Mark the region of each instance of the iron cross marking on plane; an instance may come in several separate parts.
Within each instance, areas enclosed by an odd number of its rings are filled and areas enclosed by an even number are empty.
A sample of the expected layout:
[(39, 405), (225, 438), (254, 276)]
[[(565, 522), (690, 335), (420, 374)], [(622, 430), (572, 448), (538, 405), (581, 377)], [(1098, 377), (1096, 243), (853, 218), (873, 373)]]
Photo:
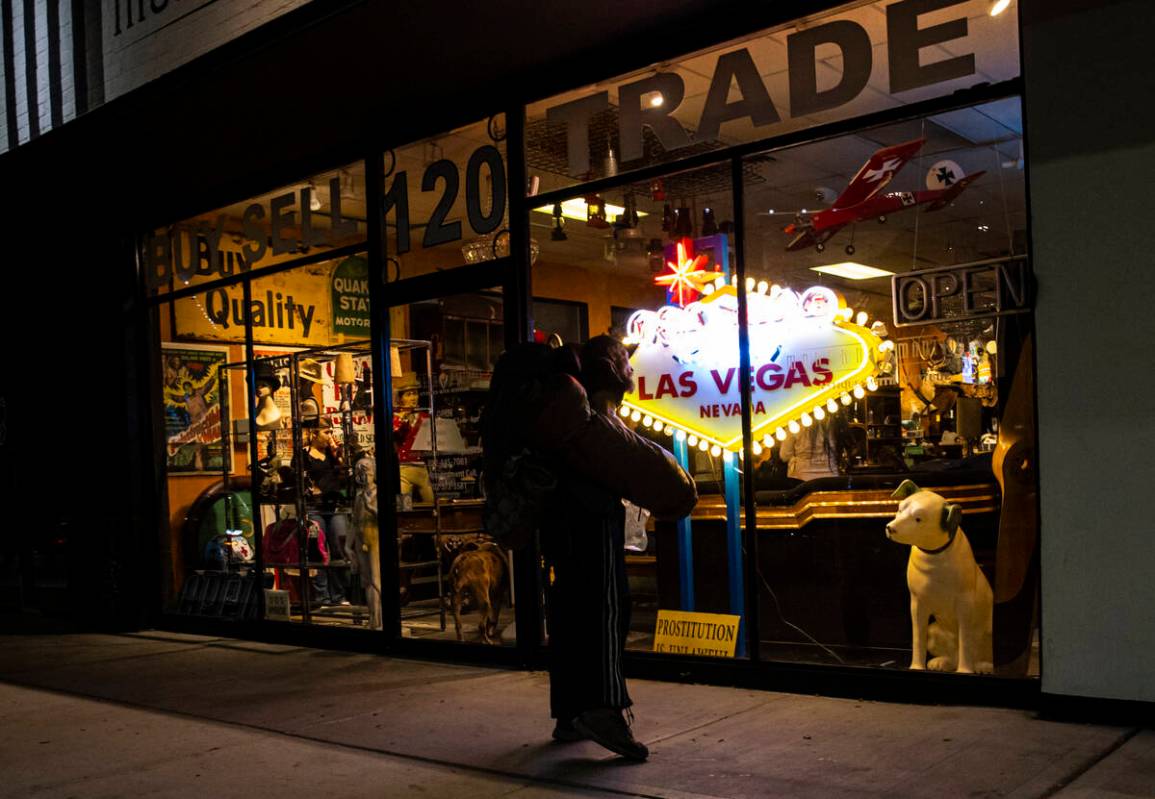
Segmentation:
[(880, 168), (866, 171), (863, 176), (863, 179), (871, 182), (875, 182), (879, 180), (902, 165), (903, 161), (897, 158), (893, 158), (886, 161)]
[[(828, 240), (844, 227), (872, 219), (885, 222), (888, 214), (921, 205), (924, 211), (931, 212), (942, 209), (951, 203), (974, 181), (985, 173), (981, 171), (965, 176), (957, 164), (944, 160), (934, 164), (928, 172), (928, 184), (943, 187), (917, 191), (883, 192), (903, 166), (919, 153), (927, 140), (921, 138), (877, 150), (858, 171), (847, 186), (830, 207), (812, 213), (800, 212), (793, 223), (783, 229), (792, 237), (786, 247), (790, 252), (813, 246), (819, 253), (824, 250)], [(845, 246), (846, 255), (854, 255), (853, 241)]]

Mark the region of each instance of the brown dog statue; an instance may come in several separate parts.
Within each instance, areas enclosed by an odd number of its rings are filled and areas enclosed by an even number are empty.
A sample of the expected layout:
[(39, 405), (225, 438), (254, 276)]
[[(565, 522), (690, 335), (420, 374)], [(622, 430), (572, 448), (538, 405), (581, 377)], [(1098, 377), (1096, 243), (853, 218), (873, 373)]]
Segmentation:
[(452, 593), (452, 604), (457, 640), (462, 642), (461, 616), (462, 608), (467, 596), (471, 597), (481, 616), (479, 627), (481, 638), (485, 643), (500, 644), (497, 627), (504, 596), (506, 561), (501, 549), (494, 543), (488, 542), (458, 553), (450, 567), (449, 580)]

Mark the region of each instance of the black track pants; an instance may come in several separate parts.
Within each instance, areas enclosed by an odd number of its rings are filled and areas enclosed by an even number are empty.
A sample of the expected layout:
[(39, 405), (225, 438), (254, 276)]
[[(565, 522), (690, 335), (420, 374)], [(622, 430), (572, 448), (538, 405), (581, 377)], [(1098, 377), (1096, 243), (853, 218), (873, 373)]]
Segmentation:
[(622, 663), (625, 641), (629, 629), (630, 601), (624, 558), (624, 508), (608, 517), (584, 517), (583, 523), (562, 525), (561, 529), (549, 531), (545, 544), (547, 563), (552, 566), (554, 580), (547, 593), (549, 646), (551, 716), (568, 720), (587, 710), (599, 707), (626, 708), (632, 704), (626, 688)]

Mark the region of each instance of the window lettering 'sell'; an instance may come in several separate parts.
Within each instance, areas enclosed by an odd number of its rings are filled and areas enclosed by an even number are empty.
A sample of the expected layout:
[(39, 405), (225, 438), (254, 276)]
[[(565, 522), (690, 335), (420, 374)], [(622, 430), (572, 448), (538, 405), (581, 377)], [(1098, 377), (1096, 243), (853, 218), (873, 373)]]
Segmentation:
[(186, 284), (195, 278), (224, 277), (240, 272), (247, 272), (267, 256), (280, 256), (306, 251), (317, 245), (335, 246), (357, 234), (357, 221), (343, 217), (339, 177), (329, 180), (330, 226), (325, 229), (315, 228), (311, 209), (312, 189), (304, 188), (272, 198), (267, 205), (252, 202), (242, 213), (239, 250), (224, 246), (235, 231), (226, 236), (227, 215), (219, 214), (214, 222), (203, 220), (196, 223), (180, 224), (146, 237), (143, 249), (143, 261), (149, 287), (155, 288), (167, 284), (172, 277), (179, 284)]

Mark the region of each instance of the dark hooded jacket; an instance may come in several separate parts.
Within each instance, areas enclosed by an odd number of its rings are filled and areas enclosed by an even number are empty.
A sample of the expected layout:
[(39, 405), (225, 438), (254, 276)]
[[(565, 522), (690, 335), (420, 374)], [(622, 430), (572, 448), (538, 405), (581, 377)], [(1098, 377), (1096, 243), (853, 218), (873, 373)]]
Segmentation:
[(562, 495), (559, 504), (575, 503), (571, 508), (558, 507), (559, 520), (569, 513), (604, 513), (620, 511), (622, 498), (646, 509), (659, 519), (678, 519), (690, 513), (698, 502), (693, 479), (680, 467), (669, 452), (627, 428), (617, 417), (592, 413), (585, 391), (576, 378), (578, 365), (563, 351), (551, 352), (543, 345), (524, 345), (520, 350), (503, 355), (495, 374), (483, 429), (486, 468), (498, 468), (504, 459), (527, 448), (547, 458), (557, 471)]

